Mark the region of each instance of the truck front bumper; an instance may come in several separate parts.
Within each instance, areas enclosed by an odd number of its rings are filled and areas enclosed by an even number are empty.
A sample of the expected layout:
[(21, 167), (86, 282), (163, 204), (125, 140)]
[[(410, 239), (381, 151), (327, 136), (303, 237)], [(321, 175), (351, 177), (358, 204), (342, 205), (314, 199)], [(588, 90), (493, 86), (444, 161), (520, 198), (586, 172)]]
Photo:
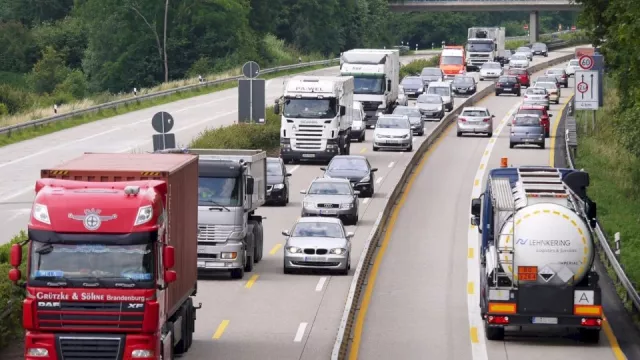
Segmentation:
[(323, 151), (305, 151), (286, 149), (281, 148), (280, 155), (284, 162), (291, 161), (298, 161), (302, 160), (317, 161), (330, 161), (334, 156), (338, 155), (338, 149), (326, 149)]
[(224, 271), (244, 267), (243, 261), (244, 257), (244, 245), (241, 243), (230, 243), (232, 244), (198, 246), (198, 253), (197, 264), (198, 272)]

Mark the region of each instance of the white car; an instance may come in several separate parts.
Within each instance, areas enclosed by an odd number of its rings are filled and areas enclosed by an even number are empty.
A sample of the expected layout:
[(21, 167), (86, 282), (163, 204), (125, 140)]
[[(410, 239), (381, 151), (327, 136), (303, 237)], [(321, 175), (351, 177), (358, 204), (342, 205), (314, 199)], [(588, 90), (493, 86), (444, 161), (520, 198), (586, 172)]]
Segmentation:
[(503, 70), (501, 64), (497, 62), (487, 62), (482, 65), (479, 72), (480, 74), (479, 78), (482, 81), (489, 78), (498, 78), (503, 75)]
[(408, 151), (413, 151), (413, 134), (409, 119), (406, 115), (381, 115), (378, 119), (374, 132), (373, 147), (373, 151), (377, 151), (380, 149), (400, 149)]
[(527, 68), (530, 66), (530, 62), (528, 58), (525, 54), (521, 54), (515, 53), (510, 59), (509, 63), (509, 67), (516, 68)]
[(575, 75), (576, 70), (580, 70), (579, 61), (580, 60), (574, 59), (572, 60), (570, 60), (565, 69), (565, 71), (569, 77), (571, 77)]
[(405, 93), (403, 86), (399, 85), (398, 88), (398, 97), (396, 101), (397, 104), (401, 106), (408, 106), (408, 99)]

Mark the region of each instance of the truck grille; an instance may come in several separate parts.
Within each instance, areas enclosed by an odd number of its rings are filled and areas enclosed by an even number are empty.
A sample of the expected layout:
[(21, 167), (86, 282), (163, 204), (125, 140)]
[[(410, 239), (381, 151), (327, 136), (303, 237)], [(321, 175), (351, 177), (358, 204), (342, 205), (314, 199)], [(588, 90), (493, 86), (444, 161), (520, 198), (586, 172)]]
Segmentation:
[(41, 329), (46, 330), (73, 329), (84, 329), (88, 328), (97, 329), (108, 329), (141, 330), (144, 317), (144, 303), (117, 302), (37, 302), (37, 320)]
[(98, 335), (94, 337), (74, 336), (58, 336), (58, 344), (60, 356), (60, 360), (121, 360), (123, 351), (122, 347), (123, 343), (123, 337), (103, 337)]
[(361, 101), (364, 110), (367, 111), (376, 111), (381, 103), (382, 102), (363, 101), (362, 103)]
[(197, 239), (198, 241), (213, 242), (225, 242), (234, 230), (235, 225), (198, 225), (198, 234)]
[(301, 124), (297, 126), (297, 130), (295, 133), (295, 144), (292, 144), (296, 150), (322, 150), (322, 141), (323, 125)]

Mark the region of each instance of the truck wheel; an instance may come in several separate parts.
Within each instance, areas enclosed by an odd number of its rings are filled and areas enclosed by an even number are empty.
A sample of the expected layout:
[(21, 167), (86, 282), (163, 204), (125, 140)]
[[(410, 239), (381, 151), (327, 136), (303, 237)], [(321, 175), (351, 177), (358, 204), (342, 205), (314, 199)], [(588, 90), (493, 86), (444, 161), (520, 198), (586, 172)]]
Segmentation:
[(486, 337), (488, 340), (495, 341), (500, 341), (504, 340), (504, 335), (505, 332), (504, 327), (489, 327), (486, 320), (484, 321), (485, 325), (485, 331)]
[(235, 269), (232, 269), (230, 273), (231, 273), (231, 278), (234, 279), (241, 279), (244, 277), (245, 269), (243, 268), (239, 268)]
[(255, 244), (254, 255), (255, 253), (254, 262), (256, 263), (260, 262), (263, 257), (263, 228), (261, 224), (257, 222), (254, 226), (254, 234)]
[(600, 333), (600, 329), (579, 329), (579, 332), (580, 340), (586, 343), (592, 344), (596, 344), (599, 343)]

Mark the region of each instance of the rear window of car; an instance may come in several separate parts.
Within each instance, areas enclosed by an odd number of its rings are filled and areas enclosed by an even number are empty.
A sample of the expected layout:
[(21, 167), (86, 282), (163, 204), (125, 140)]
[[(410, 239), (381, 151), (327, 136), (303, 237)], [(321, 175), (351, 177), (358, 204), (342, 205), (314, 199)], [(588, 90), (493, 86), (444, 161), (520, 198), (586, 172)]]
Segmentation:
[(509, 69), (509, 74), (514, 75), (523, 75), (527, 73), (526, 70), (522, 69), (511, 69), (510, 71)]
[(514, 77), (500, 77), (498, 81), (501, 82), (517, 82), (517, 79)]
[(538, 117), (528, 116), (526, 117), (516, 117), (514, 120), (514, 125), (519, 126), (540, 126), (540, 120)]
[(537, 115), (542, 117), (544, 114), (542, 110), (530, 109), (522, 109), (518, 111), (518, 115), (522, 114), (526, 114)]
[(533, 95), (546, 95), (547, 93), (546, 89), (542, 88), (529, 88), (528, 90), (527, 88), (526, 94)]
[(479, 117), (488, 116), (488, 114), (486, 110), (464, 110), (461, 115), (464, 117), (464, 116), (473, 117)]

